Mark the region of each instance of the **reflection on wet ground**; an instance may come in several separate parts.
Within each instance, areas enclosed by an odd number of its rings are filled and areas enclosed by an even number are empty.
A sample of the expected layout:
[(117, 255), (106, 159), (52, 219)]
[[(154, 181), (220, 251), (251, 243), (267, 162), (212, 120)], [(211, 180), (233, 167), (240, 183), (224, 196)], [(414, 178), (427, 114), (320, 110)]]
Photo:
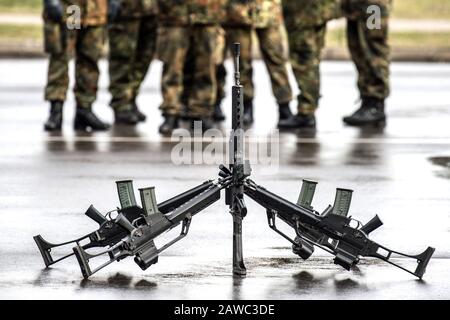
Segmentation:
[[(244, 251), (248, 275), (245, 279), (231, 276), (231, 219), (225, 204), (220, 202), (195, 217), (188, 237), (161, 256), (158, 264), (143, 272), (129, 259), (116, 264), (84, 281), (74, 258), (46, 270), (31, 237), (42, 233), (49, 241), (57, 242), (93, 231), (97, 227), (84, 218), (83, 213), (92, 203), (104, 213), (118, 205), (114, 181), (134, 178), (136, 187), (156, 186), (157, 198), (162, 201), (218, 175), (217, 164), (176, 166), (170, 157), (175, 143), (168, 137), (161, 137), (156, 133), (161, 117), (157, 108), (160, 101), (158, 80), (161, 66), (156, 62), (146, 82), (140, 104), (150, 121), (135, 128), (116, 126), (109, 132), (92, 134), (73, 132), (71, 121), (73, 114), (73, 96), (67, 104), (63, 134), (48, 134), (41, 131), (48, 107), (41, 101), (44, 78), (15, 76), (14, 70), (23, 68), (34, 74), (45, 74), (45, 62), (40, 60), (26, 61), (0, 61), (0, 223), (3, 239), (0, 245), (0, 298), (85, 299), (311, 299), (414, 299), (429, 298), (442, 299), (450, 297), (448, 271), (450, 267), (450, 175), (449, 170), (450, 156), (449, 105), (441, 102), (449, 100), (450, 78), (441, 75), (450, 73), (450, 66), (421, 64), (396, 64), (393, 68), (393, 94), (388, 104), (390, 119), (387, 127), (359, 130), (342, 126), (341, 116), (352, 111), (357, 94), (354, 88), (353, 67), (347, 63), (325, 63), (322, 106), (318, 114), (319, 126), (317, 131), (280, 132), (278, 141), (280, 160), (278, 167), (256, 163), (253, 167), (253, 180), (290, 200), (297, 201), (302, 178), (320, 181), (313, 204), (319, 212), (334, 201), (335, 187), (355, 189), (351, 215), (365, 222), (378, 213), (386, 225), (373, 235), (374, 240), (401, 251), (418, 253), (428, 245), (438, 248), (424, 281), (416, 281), (411, 276), (377, 260), (363, 259), (357, 269), (348, 272), (333, 264), (333, 259), (319, 250), (306, 263), (291, 253), (290, 244), (269, 229), (265, 211), (249, 199), (248, 204), (249, 213), (244, 222)], [(277, 109), (263, 65), (259, 61), (255, 65), (257, 93), (253, 135), (260, 144), (269, 139), (277, 121)], [(105, 119), (112, 120), (112, 113), (108, 108), (107, 79), (102, 78), (97, 111)], [(218, 128), (224, 135), (230, 131), (230, 108), (224, 108), (229, 120)], [(209, 145), (205, 140), (193, 153), (195, 157)], [(438, 76), (441, 81), (424, 81)], [(228, 96), (223, 106), (231, 102)]]
[(434, 165), (439, 166), (439, 169), (435, 171), (436, 176), (442, 178), (446, 179), (450, 179), (450, 157), (444, 157), (440, 156), (442, 157), (431, 157), (430, 160)]

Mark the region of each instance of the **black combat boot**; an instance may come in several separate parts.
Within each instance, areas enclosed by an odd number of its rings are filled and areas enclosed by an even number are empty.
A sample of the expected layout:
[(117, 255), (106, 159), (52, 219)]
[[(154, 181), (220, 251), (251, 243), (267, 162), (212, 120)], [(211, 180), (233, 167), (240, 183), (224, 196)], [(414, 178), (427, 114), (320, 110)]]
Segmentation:
[(217, 122), (221, 122), (225, 120), (226, 118), (224, 113), (223, 112), (221, 107), (221, 103), (217, 103), (215, 107), (215, 108), (213, 116), (213, 120)]
[(122, 110), (115, 110), (114, 115), (115, 113), (115, 124), (132, 125), (136, 125), (139, 121), (138, 115), (131, 109), (126, 109)]
[(279, 120), (286, 120), (292, 117), (293, 117), (293, 115), (291, 111), (289, 103), (282, 103), (284, 104), (279, 104)]
[(63, 115), (63, 101), (51, 101), (51, 105), (49, 118), (48, 119), (44, 125), (44, 130), (47, 131), (60, 131), (62, 127)]
[(248, 126), (253, 124), (254, 123), (253, 110), (253, 102), (251, 101), (245, 101), (244, 104), (244, 116), (243, 121), (244, 125)]
[(77, 107), (74, 125), (74, 129), (78, 131), (105, 131), (109, 129), (110, 125), (102, 121), (92, 112), (91, 108), (83, 108)]
[(344, 123), (350, 126), (354, 126), (359, 127), (370, 125), (379, 126), (384, 126), (386, 122), (385, 105), (384, 100), (370, 97), (363, 97), (361, 106), (356, 112), (349, 116), (343, 118)]
[(314, 114), (303, 114), (299, 113), (299, 114), (291, 117), (285, 120), (280, 120), (278, 126), (281, 129), (299, 129), (303, 128), (310, 129), (315, 129), (316, 127), (316, 119)]
[(145, 114), (140, 111), (137, 104), (135, 100), (133, 102), (133, 111), (136, 115), (138, 119), (139, 122), (145, 122), (147, 117), (146, 116)]
[(177, 116), (170, 115), (166, 115), (163, 123), (159, 128), (159, 132), (162, 134), (168, 134), (173, 133), (171, 132), (179, 127), (179, 121)]

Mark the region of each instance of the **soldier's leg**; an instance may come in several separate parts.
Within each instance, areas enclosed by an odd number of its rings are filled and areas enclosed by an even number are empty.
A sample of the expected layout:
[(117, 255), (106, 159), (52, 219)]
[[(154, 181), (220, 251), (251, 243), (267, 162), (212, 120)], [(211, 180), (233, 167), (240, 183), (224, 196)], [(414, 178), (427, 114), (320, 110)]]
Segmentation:
[(183, 91), (183, 72), (184, 64), (189, 46), (190, 36), (189, 28), (183, 27), (169, 27), (161, 26), (158, 31), (158, 55), (163, 63), (163, 68), (161, 85), (163, 100), (160, 110), (162, 111), (164, 116), (173, 116), (177, 117), (180, 115), (181, 107), (181, 95)]
[(216, 79), (217, 85), (216, 98), (213, 116), (213, 120), (220, 122), (225, 120), (226, 118), (221, 106), (222, 102), (225, 97), (225, 93), (226, 77), (227, 73), (224, 65), (227, 53), (227, 42), (225, 30), (222, 28), (220, 28), (217, 35), (218, 39), (218, 44), (215, 51), (216, 59)]
[(383, 100), (389, 96), (389, 67), (390, 61), (389, 54), (390, 52), (388, 42), (388, 17), (382, 18), (381, 29), (368, 29), (366, 20), (362, 19), (354, 20), (348, 20), (347, 27), (347, 32), (348, 44), (352, 59), (356, 66), (358, 71), (358, 87), (360, 91), (361, 97), (372, 97)]
[(69, 84), (69, 61), (70, 53), (67, 45), (68, 35), (65, 30), (58, 24), (46, 22), (44, 35), (45, 39), (45, 45), (46, 53), (49, 54), (49, 60), (47, 82), (45, 90), (45, 101), (59, 101), (63, 102), (66, 100), (66, 96)]
[(149, 69), (151, 63), (154, 57), (156, 48), (157, 24), (156, 16), (148, 16), (141, 19), (138, 37), (137, 50), (136, 55), (134, 60), (133, 71), (133, 80), (132, 84), (133, 92), (133, 98), (135, 99), (139, 94), (141, 86)]
[(291, 62), (293, 70), (300, 92), (298, 99), (298, 113), (304, 115), (314, 114), (319, 105), (321, 81), (320, 71), (321, 53), (324, 46), (324, 42), (326, 31), (326, 25), (320, 25), (320, 26), (305, 28), (289, 32), (290, 54)]
[(137, 48), (140, 24), (138, 19), (117, 21), (109, 26), (109, 45), (110, 49), (109, 56), (109, 66), (110, 84), (109, 89), (112, 96), (111, 107), (116, 111), (131, 110), (131, 105), (134, 93), (134, 84), (133, 73), (134, 65), (137, 53)]
[(288, 59), (285, 54), (284, 41), (281, 29), (277, 27), (271, 27), (273, 28), (256, 29), (256, 33), (258, 37), (262, 56), (270, 76), (273, 92), (278, 104), (281, 105), (289, 104), (292, 99), (292, 90), (289, 81), (287, 66)]
[(91, 108), (96, 99), (98, 89), (99, 71), (98, 61), (102, 56), (106, 29), (101, 26), (97, 27), (83, 27), (78, 33), (76, 48), (76, 73), (75, 77), (76, 83), (74, 88), (77, 105), (77, 111), (75, 119), (75, 130), (85, 130), (89, 129), (96, 131), (107, 130), (110, 126), (103, 122), (93, 113)]
[(183, 108), (182, 113), (185, 117), (187, 114), (187, 107), (189, 103), (189, 99), (196, 86), (195, 87), (194, 79), (196, 67), (195, 49), (193, 45), (190, 45), (188, 50), (186, 56), (183, 68), (183, 91), (181, 96), (182, 108)]
[(50, 102), (50, 113), (48, 118), (44, 125), (45, 131), (58, 131), (62, 129), (63, 113), (63, 108), (69, 84), (69, 62), (75, 41), (77, 31), (70, 31), (58, 24), (46, 21), (44, 34), (45, 42), (45, 50), (49, 55), (48, 80), (45, 91), (45, 99)]
[(225, 98), (226, 94), (225, 88), (226, 84), (227, 71), (225, 65), (225, 60), (226, 60), (229, 48), (231, 48), (233, 43), (232, 40), (232, 34), (233, 30), (227, 28), (223, 31), (225, 31), (225, 45), (223, 49), (222, 57), (222, 61), (217, 65), (216, 73), (217, 85), (217, 94), (216, 99), (217, 103), (216, 104), (220, 105), (223, 99)]
[(279, 127), (284, 129), (301, 128), (316, 128), (315, 112), (318, 107), (320, 96), (320, 68), (321, 54), (324, 44), (326, 29), (326, 24), (320, 26), (296, 29), (289, 32), (290, 51), (291, 63), (296, 80), (301, 93), (298, 97), (298, 113), (296, 117), (292, 117), (285, 121), (280, 121)]
[(76, 77), (75, 94), (78, 108), (90, 108), (95, 101), (98, 89), (99, 71), (98, 61), (102, 55), (105, 37), (105, 31), (104, 27), (85, 27), (79, 31), (76, 47)]
[(69, 63), (69, 56), (65, 53), (61, 53), (59, 54), (50, 54), (49, 59), (48, 74), (48, 78), (46, 87), (45, 92), (45, 101), (66, 101), (66, 95), (69, 83), (68, 67)]
[(385, 100), (388, 96), (390, 92), (389, 83), (389, 66), (390, 64), (388, 38), (388, 25), (390, 6), (390, 0), (376, 1), (381, 11), (381, 19), (380, 27), (374, 26), (369, 27), (368, 20), (367, 8), (371, 1), (363, 2), (359, 6), (355, 6), (349, 13), (347, 28), (348, 45), (351, 53), (352, 58), (358, 70), (358, 86), (362, 102), (360, 108), (351, 115), (343, 118), (346, 124), (354, 126), (363, 126), (367, 125), (384, 126), (386, 121), (385, 106)]
[(224, 63), (222, 63), (217, 66), (216, 70), (217, 88), (216, 101), (216, 105), (221, 105), (222, 102), (226, 95), (225, 90), (227, 72)]
[(218, 28), (215, 26), (197, 26), (192, 28), (193, 30), (193, 41), (192, 46), (195, 59), (195, 66), (193, 82), (195, 86), (195, 90), (191, 93), (189, 97), (188, 114), (189, 118), (194, 119), (210, 120), (214, 110), (214, 105), (216, 101), (217, 88), (216, 73), (216, 60), (214, 54), (217, 43), (217, 36)]

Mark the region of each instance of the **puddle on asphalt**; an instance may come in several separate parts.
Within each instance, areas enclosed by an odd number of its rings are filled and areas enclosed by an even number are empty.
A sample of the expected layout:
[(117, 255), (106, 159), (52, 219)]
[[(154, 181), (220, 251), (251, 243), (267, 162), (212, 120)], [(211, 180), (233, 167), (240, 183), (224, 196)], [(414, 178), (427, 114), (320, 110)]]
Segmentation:
[(450, 156), (448, 157), (433, 157), (429, 158), (430, 161), (435, 165), (436, 165), (450, 169)]
[(435, 172), (436, 176), (446, 179), (450, 179), (450, 156), (442, 156), (438, 157), (433, 157), (429, 158), (429, 160), (433, 165), (438, 166), (444, 170), (439, 170)]

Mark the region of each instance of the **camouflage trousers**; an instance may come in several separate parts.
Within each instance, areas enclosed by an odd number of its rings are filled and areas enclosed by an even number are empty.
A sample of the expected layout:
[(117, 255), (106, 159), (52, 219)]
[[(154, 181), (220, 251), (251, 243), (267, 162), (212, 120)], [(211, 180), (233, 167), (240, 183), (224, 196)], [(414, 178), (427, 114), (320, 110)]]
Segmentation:
[[(240, 69), (241, 79), (241, 83), (244, 87), (244, 102), (252, 101), (254, 96), (253, 76), (252, 59), (252, 27), (230, 27), (225, 29), (225, 45), (223, 57), (226, 58), (228, 51), (232, 52), (234, 43), (239, 42), (241, 45)], [(217, 67), (217, 103), (220, 103), (225, 98), (226, 94), (225, 90), (227, 73), (223, 60)]]
[(49, 55), (48, 79), (45, 91), (45, 99), (48, 101), (65, 101), (69, 83), (69, 62), (71, 57), (75, 56), (75, 86), (74, 91), (78, 108), (90, 108), (96, 99), (99, 75), (98, 61), (102, 55), (105, 37), (105, 27), (97, 26), (84, 27), (79, 30), (69, 30), (57, 24), (46, 23), (45, 30), (45, 43), (46, 51)]
[[(280, 28), (275, 27), (273, 28), (259, 28), (255, 30), (258, 39), (262, 57), (269, 73), (273, 92), (278, 104), (289, 103), (292, 99), (292, 90), (289, 83), (287, 64), (288, 60), (285, 55), (283, 35)], [(241, 42), (241, 57), (240, 62), (241, 84), (245, 87), (244, 97), (244, 101), (252, 101), (254, 97), (253, 70), (252, 63), (252, 36), (253, 28), (228, 28), (226, 31), (227, 47), (231, 50), (234, 43)], [(223, 64), (217, 71), (219, 87), (218, 97), (223, 99), (226, 74)]]
[[(186, 107), (185, 113), (182, 115), (190, 118), (197, 118), (210, 117), (214, 110), (214, 106), (216, 99), (217, 86), (216, 73), (217, 58), (215, 53), (218, 38), (219, 26), (168, 27), (163, 26), (158, 29), (158, 56), (163, 62), (163, 70), (161, 86), (162, 90), (163, 102), (160, 108), (164, 115), (181, 115), (181, 111)], [(184, 85), (189, 82), (189, 86), (185, 90)], [(183, 99), (186, 104), (188, 105), (183, 105)]]
[(141, 85), (148, 71), (150, 65), (155, 53), (157, 28), (156, 16), (148, 16), (142, 18), (117, 21), (109, 26), (109, 44), (110, 48), (109, 63), (110, 86), (109, 89), (112, 96), (111, 107), (116, 110), (125, 109), (130, 109), (138, 96), (140, 91)]
[(348, 19), (347, 24), (347, 34), (348, 44), (352, 59), (356, 66), (358, 71), (358, 86), (361, 97), (371, 97), (380, 99), (384, 99), (388, 97), (390, 93), (390, 48), (388, 42), (388, 17), (382, 17), (381, 29), (368, 29), (366, 19)]
[(288, 34), (290, 46), (290, 55), (292, 68), (300, 91), (298, 98), (298, 112), (302, 114), (311, 114), (315, 112), (318, 107), (320, 96), (320, 86), (321, 82), (320, 71), (321, 54), (325, 44), (326, 24), (316, 26), (298, 28), (288, 28)]
[(270, 28), (256, 29), (256, 34), (258, 38), (262, 57), (268, 70), (272, 86), (272, 90), (278, 104), (289, 103), (292, 99), (292, 90), (290, 86), (287, 67), (288, 58), (285, 53), (283, 34), (280, 27), (272, 27)]
[[(185, 62), (183, 72), (183, 90), (181, 100), (183, 106), (189, 106), (189, 99), (191, 95), (196, 89), (195, 76), (196, 78), (196, 64), (195, 47), (191, 46), (188, 51)], [(223, 28), (218, 28), (217, 36), (216, 41), (215, 48), (213, 53), (214, 57), (214, 61), (216, 66), (216, 71), (219, 66), (223, 66), (225, 50), (225, 34)], [(217, 92), (219, 92), (218, 88), (218, 84), (217, 73), (216, 74), (216, 84)], [(182, 112), (185, 114), (189, 113), (188, 107)], [(215, 99), (217, 100), (217, 96)]]

